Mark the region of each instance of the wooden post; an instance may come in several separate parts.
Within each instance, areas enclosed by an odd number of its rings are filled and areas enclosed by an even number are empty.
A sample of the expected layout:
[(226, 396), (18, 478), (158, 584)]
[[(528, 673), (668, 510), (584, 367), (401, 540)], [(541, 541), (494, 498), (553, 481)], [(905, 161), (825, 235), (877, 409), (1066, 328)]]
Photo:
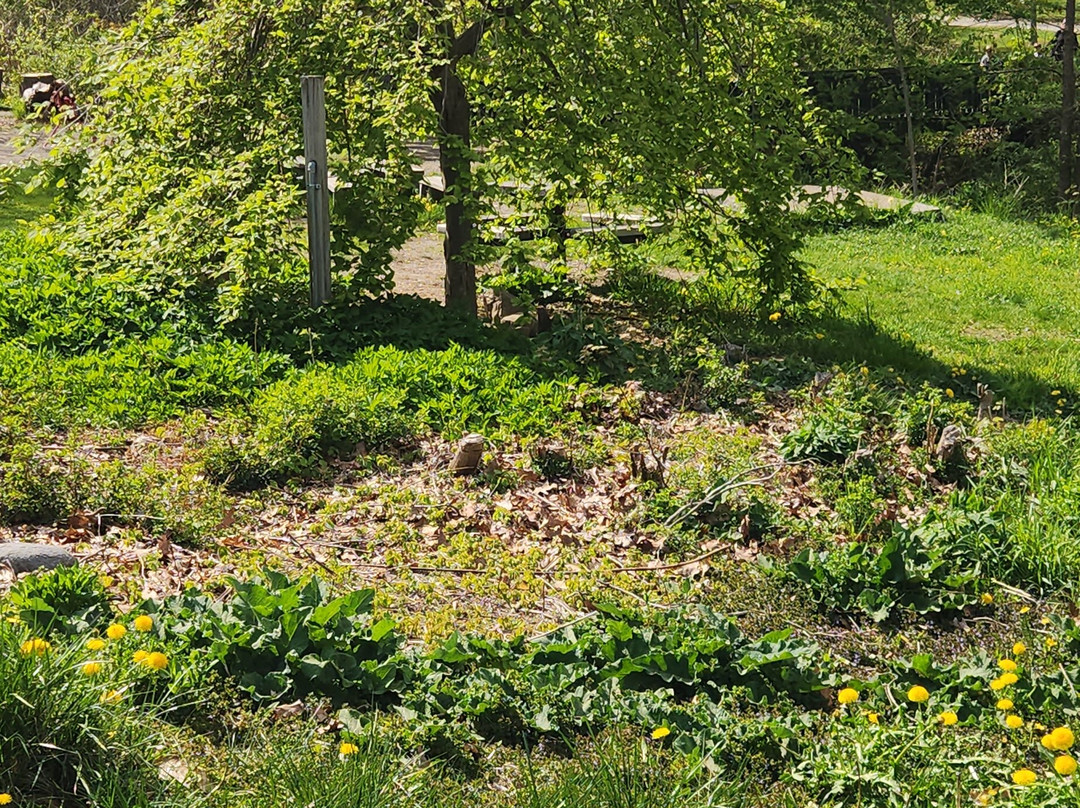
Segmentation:
[(307, 194), (308, 244), (312, 307), (319, 307), (330, 300), (330, 234), (324, 78), (320, 76), (303, 76), (301, 88), (303, 115), (305, 174)]
[(1076, 89), (1075, 64), (1076, 47), (1075, 32), (1075, 19), (1076, 5), (1075, 0), (1066, 0), (1066, 14), (1064, 23), (1062, 97), (1062, 105), (1059, 135), (1059, 195), (1064, 202), (1070, 199), (1076, 179), (1073, 175), (1074, 167), (1074, 123), (1076, 107), (1075, 93)]

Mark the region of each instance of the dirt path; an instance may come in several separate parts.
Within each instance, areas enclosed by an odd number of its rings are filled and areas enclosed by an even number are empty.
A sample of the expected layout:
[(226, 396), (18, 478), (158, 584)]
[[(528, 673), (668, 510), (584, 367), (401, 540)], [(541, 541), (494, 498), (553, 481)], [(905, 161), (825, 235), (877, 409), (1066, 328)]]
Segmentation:
[(442, 237), (438, 234), (429, 232), (416, 234), (395, 254), (392, 264), (394, 275), (394, 291), (399, 294), (411, 294), (441, 302), (444, 296), (444, 263)]
[[(1030, 19), (982, 19), (966, 16), (957, 16), (948, 21), (949, 26), (961, 28), (990, 29), (1007, 29), (1015, 27), (1019, 27), (1024, 30), (1030, 30)], [(1040, 22), (1036, 25), (1040, 32), (1053, 33), (1059, 30), (1058, 26), (1050, 23)]]
[(46, 157), (48, 151), (45, 145), (39, 144), (20, 152), (16, 146), (16, 141), (20, 134), (20, 124), (13, 114), (7, 111), (0, 110), (0, 166), (13, 165), (19, 165), (31, 159)]

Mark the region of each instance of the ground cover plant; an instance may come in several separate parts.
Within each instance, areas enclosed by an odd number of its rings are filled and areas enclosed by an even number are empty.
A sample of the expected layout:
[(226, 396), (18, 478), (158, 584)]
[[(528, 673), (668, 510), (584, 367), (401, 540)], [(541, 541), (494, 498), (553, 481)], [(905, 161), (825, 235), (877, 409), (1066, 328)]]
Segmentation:
[[(62, 546), (78, 565), (31, 573), (0, 565), (0, 806), (495, 806), (539, 808), (1075, 805), (1080, 631), (1075, 617), (1080, 555), (1075, 227), (974, 184), (942, 203), (940, 218), (842, 208), (787, 210), (791, 183), (851, 162), (817, 143), (822, 123), (793, 79), (789, 53), (815, 31), (788, 31), (784, 8), (761, 5), (750, 28), (733, 5), (463, 7), (462, 14), (335, 16), (346, 4), (149, 3), (100, 56), (93, 123), (59, 148), (44, 171), (6, 172), (0, 200), (0, 538)], [(339, 182), (335, 204), (335, 296), (324, 308), (307, 307), (293, 76), (335, 63), (352, 72), (328, 86)], [(442, 273), (435, 221), (479, 214), (471, 193), (482, 188), (505, 223), (546, 223), (542, 236), (456, 258), (488, 265), (490, 323), (390, 289), (393, 277), (425, 275), (414, 254), (432, 243)], [(475, 171), (439, 202), (415, 197), (415, 177), (434, 146), (469, 156), (435, 100), (459, 80), (474, 98)], [(561, 230), (586, 223), (601, 203), (635, 226), (652, 210), (673, 227), (636, 245)], [(870, 45), (898, 60), (925, 19), (892, 5)], [(696, 187), (742, 186), (742, 207), (704, 204)], [(475, 468), (450, 469), (465, 436), (483, 443)], [(505, 59), (488, 67), (469, 55), (483, 41)], [(683, 61), (650, 34), (657, 26), (685, 46)], [(1031, 88), (1019, 74), (1007, 102), (1021, 104)], [(652, 64), (649, 82), (633, 84), (640, 61)], [(936, 28), (920, 48), (955, 38)], [(737, 133), (718, 146), (716, 120)], [(655, 104), (659, 88), (683, 113)]]

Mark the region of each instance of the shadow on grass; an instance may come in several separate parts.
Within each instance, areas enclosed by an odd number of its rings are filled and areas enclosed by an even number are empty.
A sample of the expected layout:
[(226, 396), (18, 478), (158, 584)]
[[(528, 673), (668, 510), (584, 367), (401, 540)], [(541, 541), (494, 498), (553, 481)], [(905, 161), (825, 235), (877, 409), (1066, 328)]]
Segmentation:
[(648, 350), (648, 356), (639, 360), (637, 378), (642, 378), (641, 367), (657, 370), (647, 382), (659, 387), (670, 386), (671, 379), (664, 379), (664, 370), (674, 365), (670, 337), (681, 333), (684, 345), (688, 333), (698, 340), (744, 347), (750, 362), (782, 358), (782, 377), (775, 380), (783, 386), (796, 387), (811, 381), (815, 372), (837, 365), (865, 366), (877, 375), (909, 389), (925, 383), (954, 390), (957, 396), (978, 400), (978, 382), (988, 385), (998, 402), (1004, 400), (1010, 412), (1055, 413), (1058, 395), (1069, 401), (1077, 400), (1077, 390), (1054, 388), (1044, 379), (1023, 371), (1004, 372), (966, 363), (967, 374), (955, 376), (952, 368), (913, 341), (881, 328), (868, 310), (859, 312), (839, 304), (817, 318), (772, 323), (761, 313), (740, 304), (731, 288), (705, 279), (686, 282), (652, 274), (647, 277), (617, 279), (606, 291), (635, 311), (638, 318), (651, 324), (668, 338)]

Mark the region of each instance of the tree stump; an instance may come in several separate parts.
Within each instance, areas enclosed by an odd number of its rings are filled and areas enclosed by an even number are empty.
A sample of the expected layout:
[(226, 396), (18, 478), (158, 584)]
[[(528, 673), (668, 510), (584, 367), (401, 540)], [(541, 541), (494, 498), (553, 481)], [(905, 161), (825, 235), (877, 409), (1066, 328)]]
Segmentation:
[(474, 433), (465, 436), (461, 441), (450, 465), (450, 471), (457, 475), (463, 475), (475, 473), (479, 468), (484, 449), (484, 437)]

